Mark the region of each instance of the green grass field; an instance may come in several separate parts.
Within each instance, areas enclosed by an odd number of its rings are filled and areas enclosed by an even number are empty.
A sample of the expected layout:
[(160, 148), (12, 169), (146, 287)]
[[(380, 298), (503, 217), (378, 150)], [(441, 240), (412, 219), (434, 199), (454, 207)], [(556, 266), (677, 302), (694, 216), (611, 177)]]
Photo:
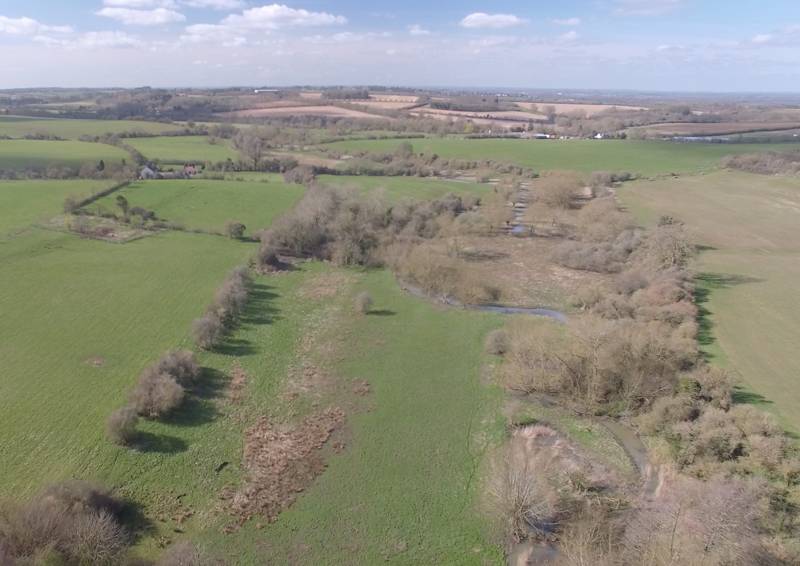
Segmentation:
[[(0, 327), (0, 356), (4, 361), (0, 385), (0, 452), (5, 480), (0, 488), (0, 496), (22, 496), (46, 484), (73, 477), (103, 479), (143, 500), (160, 492), (159, 468), (173, 457), (154, 444), (153, 452), (143, 454), (117, 449), (104, 438), (104, 421), (112, 409), (123, 404), (140, 370), (163, 351), (185, 343), (191, 321), (200, 314), (226, 272), (253, 252), (251, 246), (212, 236), (175, 233), (164, 234), (121, 245), (81, 239), (72, 235), (36, 230), (0, 244), (0, 309), (4, 323)], [(199, 429), (174, 425), (172, 438), (159, 438), (162, 444), (191, 442)], [(182, 456), (190, 472), (198, 446)], [(100, 359), (100, 368), (89, 362)]]
[(66, 197), (71, 196), (86, 197), (111, 185), (114, 181), (96, 180), (26, 180), (24, 181), (0, 181), (0, 239), (7, 233), (24, 228), (35, 222), (46, 220), (63, 212), (63, 204)]
[(89, 211), (113, 210), (118, 212), (115, 200), (118, 195), (125, 195), (131, 207), (139, 206), (155, 211), (159, 218), (182, 224), (188, 228), (222, 231), (226, 222), (232, 220), (244, 223), (250, 233), (270, 225), (275, 217), (294, 205), (303, 193), (303, 186), (294, 184), (285, 184), (277, 174), (270, 182), (254, 181), (179, 180), (160, 180), (137, 182), (90, 205)]
[[(435, 153), (443, 157), (508, 162), (543, 170), (569, 169), (586, 172), (599, 171), (628, 171), (647, 176), (708, 170), (717, 166), (720, 159), (726, 155), (798, 147), (792, 144), (778, 145), (739, 144), (735, 145), (713, 144), (684, 144), (650, 141), (589, 140), (516, 140), (494, 139), (485, 140), (432, 138), (423, 140), (408, 140), (417, 152)], [(336, 142), (322, 147), (342, 152), (357, 151), (392, 152), (403, 142), (396, 140), (359, 140)]]
[(220, 140), (217, 144), (211, 145), (206, 136), (166, 136), (150, 138), (132, 138), (125, 141), (140, 152), (148, 159), (170, 164), (181, 164), (192, 161), (197, 162), (220, 162), (229, 159), (238, 160), (238, 153), (224, 140)]
[(76, 139), (84, 135), (99, 136), (109, 133), (114, 134), (132, 132), (152, 134), (158, 134), (166, 132), (178, 131), (180, 128), (176, 125), (142, 121), (118, 120), (93, 120), (34, 118), (22, 116), (0, 116), (0, 136), (6, 136), (14, 138), (20, 138), (27, 135), (47, 135), (70, 139)]
[(706, 346), (713, 357), (737, 372), (754, 395), (749, 396), (777, 413), (788, 426), (800, 431), (800, 389), (796, 386), (800, 372), (800, 358), (797, 354), (796, 338), (800, 332), (800, 298), (797, 282), (800, 277), (800, 180), (796, 179), (725, 172), (707, 175), (625, 185), (619, 192), (622, 201), (645, 223), (653, 223), (659, 215), (669, 214), (685, 222), (694, 232), (699, 243), (711, 248), (701, 253), (695, 267), (709, 293), (708, 302), (703, 305), (709, 312), (715, 342)]
[(487, 184), (440, 180), (442, 179), (410, 177), (381, 177), (322, 175), (317, 178), (320, 183), (335, 186), (354, 187), (366, 192), (383, 190), (388, 198), (397, 200), (405, 198), (420, 200), (426, 200), (438, 198), (450, 193), (460, 194), (485, 195), (493, 189)]
[(75, 141), (9, 140), (0, 140), (0, 169), (13, 170), (22, 170), (30, 168), (44, 168), (50, 165), (64, 165), (77, 167), (87, 162), (96, 162), (103, 160), (107, 163), (117, 163), (124, 159), (130, 160), (128, 153), (116, 147), (104, 144)]

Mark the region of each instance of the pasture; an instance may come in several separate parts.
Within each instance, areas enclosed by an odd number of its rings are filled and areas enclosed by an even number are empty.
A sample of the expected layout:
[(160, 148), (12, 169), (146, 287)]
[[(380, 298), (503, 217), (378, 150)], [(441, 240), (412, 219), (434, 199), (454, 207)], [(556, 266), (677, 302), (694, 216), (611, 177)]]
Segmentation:
[(735, 371), (758, 400), (760, 395), (765, 408), (774, 410), (789, 427), (800, 430), (800, 392), (795, 381), (800, 373), (800, 361), (796, 353), (796, 337), (800, 331), (800, 296), (796, 285), (800, 274), (800, 179), (718, 171), (709, 175), (627, 184), (619, 192), (620, 198), (642, 222), (652, 225), (660, 215), (667, 214), (684, 221), (695, 234), (697, 242), (709, 248), (700, 254), (695, 266), (709, 300), (703, 305), (709, 312), (714, 343), (708, 345), (710, 354)]
[[(438, 307), (402, 293), (389, 272), (334, 270), (320, 264), (310, 264), (291, 274), (259, 280), (270, 300), (253, 308), (270, 308), (272, 323), (244, 325), (234, 338), (249, 350), (238, 359), (251, 377), (247, 392), (250, 418), (263, 413), (281, 421), (320, 407), (335, 406), (346, 409), (345, 449), (329, 453), (328, 468), (274, 524), (252, 521), (230, 535), (220, 535), (217, 521), (190, 520), (188, 530), (220, 553), (242, 563), (259, 563), (267, 543), (270, 558), (278, 563), (334, 564), (379, 562), (480, 564), (500, 561), (501, 551), (486, 540), (485, 525), (477, 507), (481, 457), (488, 446), (502, 435), (501, 421), (494, 417), (501, 399), (500, 390), (480, 382), (484, 333), (501, 323), (497, 316)], [(352, 308), (353, 293), (366, 288), (375, 299), (375, 315), (357, 315)], [(324, 375), (303, 382), (302, 367), (322, 366)], [(369, 383), (369, 393), (362, 397), (352, 392), (356, 379)], [(212, 355), (214, 367), (228, 367), (232, 359)], [(288, 391), (306, 391), (309, 398), (296, 400), (282, 393)], [(225, 456), (224, 449), (218, 448), (212, 463)]]
[(118, 163), (125, 159), (130, 160), (130, 156), (123, 150), (110, 145), (77, 141), (23, 140), (0, 140), (0, 170), (22, 170), (34, 168), (45, 168), (50, 165), (78, 167), (85, 163), (90, 162), (96, 163), (103, 159), (106, 163)]
[(0, 181), (0, 239), (9, 232), (24, 228), (36, 222), (43, 221), (62, 213), (64, 199), (70, 196), (85, 197), (109, 187), (115, 181), (99, 180), (26, 180), (22, 181)]
[(302, 195), (304, 190), (301, 185), (284, 183), (280, 176), (267, 177), (268, 181), (225, 181), (194, 179), (190, 180), (158, 180), (137, 182), (90, 205), (89, 210), (95, 212), (104, 210), (117, 212), (116, 197), (120, 194), (127, 199), (131, 207), (138, 206), (155, 211), (160, 219), (179, 223), (190, 229), (200, 229), (214, 231), (222, 231), (227, 220), (245, 223), (250, 233), (269, 226), (275, 217), (293, 206)]
[(227, 140), (220, 140), (215, 144), (210, 144), (206, 136), (162, 136), (164, 137), (141, 138), (131, 138), (125, 142), (144, 155), (147, 159), (166, 164), (182, 164), (188, 162), (221, 162), (230, 159), (237, 160), (238, 156), (237, 152), (232, 148)]
[(84, 135), (91, 136), (101, 136), (105, 134), (135, 133), (158, 134), (180, 130), (179, 126), (171, 124), (142, 121), (120, 120), (91, 120), (71, 119), (37, 118), (22, 116), (0, 116), (0, 136), (5, 136), (13, 138), (21, 138), (25, 136), (46, 135), (69, 139), (77, 139)]
[[(438, 138), (408, 140), (416, 152), (434, 153), (442, 157), (478, 160), (494, 160), (500, 162), (509, 162), (542, 170), (575, 170), (584, 172), (601, 171), (627, 171), (646, 176), (704, 171), (714, 169), (725, 155), (794, 148), (791, 144), (777, 144), (768, 146), (753, 144), (683, 144), (668, 142), (616, 140), (539, 140)], [(339, 152), (362, 152), (393, 153), (403, 140), (353, 140), (336, 142), (322, 146)]]
[(321, 175), (317, 178), (320, 183), (333, 186), (354, 187), (365, 192), (383, 191), (391, 200), (398, 200), (406, 198), (418, 200), (428, 200), (438, 198), (450, 193), (480, 196), (485, 195), (493, 190), (490, 185), (471, 182), (451, 181), (436, 178), (400, 177), (343, 176), (335, 175)]

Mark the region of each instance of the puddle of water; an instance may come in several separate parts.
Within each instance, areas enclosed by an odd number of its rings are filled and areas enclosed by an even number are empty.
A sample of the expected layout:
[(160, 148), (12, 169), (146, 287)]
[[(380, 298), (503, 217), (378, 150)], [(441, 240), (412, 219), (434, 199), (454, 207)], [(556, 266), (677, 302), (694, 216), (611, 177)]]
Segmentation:
[(567, 316), (561, 312), (544, 308), (517, 307), (497, 305), (472, 305), (467, 308), (481, 311), (501, 314), (516, 315), (531, 315), (547, 317), (562, 323), (567, 323)]

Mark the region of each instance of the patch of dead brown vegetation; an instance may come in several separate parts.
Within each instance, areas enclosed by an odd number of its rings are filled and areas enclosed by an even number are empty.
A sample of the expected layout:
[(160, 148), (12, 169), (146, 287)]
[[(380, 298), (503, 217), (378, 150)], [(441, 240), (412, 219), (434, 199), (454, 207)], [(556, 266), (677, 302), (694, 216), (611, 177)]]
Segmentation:
[(343, 425), (346, 417), (341, 409), (334, 407), (308, 416), (298, 425), (278, 425), (265, 417), (246, 432), (243, 462), (246, 478), (244, 485), (230, 496), (230, 512), (236, 517), (239, 526), (257, 514), (272, 523), (282, 511), (292, 505), (299, 495), (324, 471), (326, 465), (321, 451), (333, 433)]

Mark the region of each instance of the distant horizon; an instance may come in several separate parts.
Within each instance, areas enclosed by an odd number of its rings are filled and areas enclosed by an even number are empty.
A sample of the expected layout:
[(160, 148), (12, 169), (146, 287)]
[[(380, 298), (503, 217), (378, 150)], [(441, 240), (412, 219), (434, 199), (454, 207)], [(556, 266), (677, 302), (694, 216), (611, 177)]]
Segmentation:
[(800, 2), (773, 0), (765, 10), (763, 2), (714, 0), (572, 0), (534, 6), (522, 0), (497, 0), (491, 3), (461, 0), (443, 6), (417, 0), (385, 6), (364, 0), (303, 0), (268, 3), (263, 0), (76, 0), (66, 3), (49, 0), (7, 0), (0, 10), (0, 73), (4, 90), (50, 84), (68, 87), (99, 88), (110, 83), (126, 89), (145, 84), (213, 88), (241, 84), (301, 84), (510, 85), (502, 88), (530, 89), (531, 82), (557, 86), (550, 89), (701, 93), (796, 93), (800, 74)]
[(699, 96), (760, 96), (764, 97), (783, 96), (800, 96), (800, 90), (771, 91), (761, 90), (720, 91), (708, 90), (660, 90), (654, 89), (578, 87), (567, 88), (551, 87), (515, 87), (491, 85), (483, 86), (470, 85), (466, 86), (451, 85), (443, 86), (363, 83), (328, 83), (326, 84), (235, 84), (211, 86), (207, 85), (153, 85), (121, 86), (115, 85), (93, 86), (71, 86), (46, 85), (14, 87), (0, 87), (0, 92), (47, 90), (93, 90), (97, 91), (108, 90), (137, 90), (141, 89), (164, 90), (240, 90), (244, 89), (261, 90), (273, 89), (280, 90), (302, 89), (309, 90), (321, 90), (341, 88), (353, 88), (419, 91), (448, 91), (479, 92), (501, 94), (510, 93), (529, 94), (577, 94), (581, 93), (614, 95), (619, 94)]

